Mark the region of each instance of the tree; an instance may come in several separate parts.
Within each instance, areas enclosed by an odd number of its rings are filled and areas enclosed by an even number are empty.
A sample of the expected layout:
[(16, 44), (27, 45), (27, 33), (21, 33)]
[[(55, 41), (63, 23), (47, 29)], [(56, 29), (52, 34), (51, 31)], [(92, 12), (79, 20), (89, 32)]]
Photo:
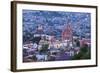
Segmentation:
[(73, 60), (86, 59), (90, 59), (91, 55), (90, 54), (90, 49), (87, 44), (84, 44), (84, 46), (80, 48), (80, 52), (79, 53), (74, 55), (72, 58)]
[(42, 50), (41, 48), (40, 53), (47, 53), (49, 45), (50, 44), (43, 44), (42, 46)]

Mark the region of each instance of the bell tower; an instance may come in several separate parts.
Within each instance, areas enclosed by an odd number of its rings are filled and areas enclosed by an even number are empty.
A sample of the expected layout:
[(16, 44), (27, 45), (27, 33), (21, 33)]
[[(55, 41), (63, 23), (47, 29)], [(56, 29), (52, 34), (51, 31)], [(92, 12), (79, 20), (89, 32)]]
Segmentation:
[(72, 30), (72, 26), (69, 24), (68, 23), (62, 31), (62, 40), (68, 40), (72, 41), (73, 34)]

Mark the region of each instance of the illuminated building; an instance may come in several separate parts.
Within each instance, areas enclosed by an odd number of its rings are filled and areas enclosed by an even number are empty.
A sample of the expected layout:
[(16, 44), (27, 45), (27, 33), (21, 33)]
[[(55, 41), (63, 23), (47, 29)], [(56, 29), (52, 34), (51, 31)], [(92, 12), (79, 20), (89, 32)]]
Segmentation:
[(67, 24), (62, 32), (62, 40), (68, 40), (72, 41), (73, 34), (71, 25), (69, 23), (68, 26)]

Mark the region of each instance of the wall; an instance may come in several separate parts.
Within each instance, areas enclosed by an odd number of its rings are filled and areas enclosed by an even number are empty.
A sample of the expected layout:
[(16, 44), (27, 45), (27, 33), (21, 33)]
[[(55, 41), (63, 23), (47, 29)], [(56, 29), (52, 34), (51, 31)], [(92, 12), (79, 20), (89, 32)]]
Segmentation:
[[(10, 7), (11, 9), (10, 5), (10, 1), (12, 0), (0, 0), (0, 73), (12, 73), (10, 70)], [(92, 73), (96, 72), (94, 73), (99, 73), (100, 71), (100, 65), (99, 67), (85, 68), (70, 69), (55, 70), (45, 71), (38, 71), (34, 72), (35, 73), (39, 73), (43, 72), (44, 73), (51, 73), (55, 72), (62, 73), (67, 73), (65, 72), (70, 73), (84, 73), (88, 72)], [(96, 0), (29, 0), (32, 1), (49, 2), (62, 3), (68, 3), (66, 4), (70, 3), (73, 4), (77, 4), (96, 5), (100, 6), (99, 3), (100, 5), (99, 1), (100, 2), (99, 0), (98, 1)], [(28, 73), (33, 73), (33, 72), (25, 72)], [(100, 28), (100, 25), (98, 25), (98, 28)], [(100, 51), (99, 47), (98, 49), (99, 53)], [(100, 57), (99, 58), (99, 64), (100, 62)], [(100, 37), (100, 34), (97, 36)], [(98, 40), (99, 41), (100, 41), (99, 37)], [(100, 29), (98, 30), (99, 32), (100, 30)], [(100, 53), (98, 54), (100, 55)], [(100, 13), (100, 10), (99, 11)], [(100, 24), (100, 21), (99, 22)], [(98, 48), (99, 46), (100, 47), (99, 45)]]

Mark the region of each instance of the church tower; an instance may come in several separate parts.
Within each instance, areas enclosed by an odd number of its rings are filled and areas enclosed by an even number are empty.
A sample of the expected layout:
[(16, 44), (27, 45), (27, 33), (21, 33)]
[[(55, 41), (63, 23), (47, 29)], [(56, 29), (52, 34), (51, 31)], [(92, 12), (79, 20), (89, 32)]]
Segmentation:
[(72, 30), (72, 26), (69, 24), (68, 23), (62, 31), (62, 40), (68, 40), (72, 41), (73, 34)]

